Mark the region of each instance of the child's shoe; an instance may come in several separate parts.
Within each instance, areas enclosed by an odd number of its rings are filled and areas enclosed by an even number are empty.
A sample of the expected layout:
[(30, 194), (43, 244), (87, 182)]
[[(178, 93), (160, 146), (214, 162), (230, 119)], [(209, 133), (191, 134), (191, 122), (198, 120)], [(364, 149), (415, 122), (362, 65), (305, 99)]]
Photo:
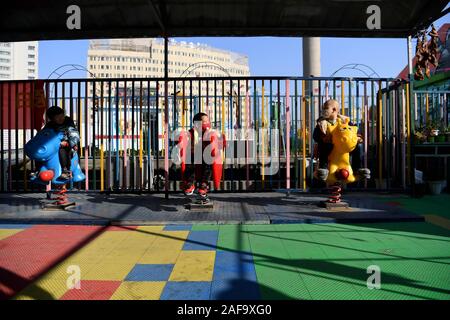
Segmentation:
[(63, 180), (67, 180), (70, 179), (71, 175), (71, 171), (66, 169), (65, 168), (59, 178)]
[(191, 195), (194, 193), (195, 189), (195, 185), (193, 183), (192, 185), (185, 187), (185, 189), (183, 191), (186, 196)]
[(371, 175), (371, 173), (370, 169), (366, 168), (361, 168), (357, 170), (357, 175), (362, 179), (366, 179), (366, 180), (370, 179)]
[(327, 180), (328, 174), (329, 174), (329, 170), (327, 169), (319, 168), (317, 171), (317, 177), (319, 180), (323, 180), (323, 181)]
[(38, 177), (40, 172), (38, 171), (34, 171), (36, 172), (31, 172), (30, 175), (30, 179), (33, 179)]
[(198, 189), (198, 193), (202, 198), (206, 198), (207, 196), (208, 189), (206, 187), (202, 186)]

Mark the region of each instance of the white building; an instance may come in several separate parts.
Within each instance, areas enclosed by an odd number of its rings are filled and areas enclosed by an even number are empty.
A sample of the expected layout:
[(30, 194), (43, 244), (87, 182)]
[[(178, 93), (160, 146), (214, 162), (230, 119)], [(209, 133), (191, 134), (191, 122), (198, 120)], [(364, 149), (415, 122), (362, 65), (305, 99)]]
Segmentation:
[(38, 44), (37, 40), (32, 42), (14, 42), (0, 43), (0, 80), (30, 80), (38, 78)]
[[(177, 82), (169, 81), (168, 86), (169, 97), (173, 97), (177, 93), (176, 107), (173, 106), (170, 99), (169, 116), (171, 120), (175, 116), (173, 110), (177, 110), (176, 119), (179, 127), (188, 125), (193, 116), (189, 108), (190, 103), (188, 99), (192, 94), (194, 109), (208, 113), (212, 122), (220, 122), (223, 114), (214, 112), (214, 106), (218, 105), (217, 110), (224, 110), (223, 118), (225, 122), (229, 120), (230, 100), (236, 105), (239, 92), (241, 99), (245, 99), (245, 91), (244, 82), (239, 83), (241, 88), (237, 88), (239, 82), (235, 81), (230, 85), (230, 81), (217, 82), (215, 87), (214, 81), (203, 81), (182, 82), (183, 78), (212, 77), (235, 77), (250, 76), (250, 71), (248, 57), (243, 54), (211, 47), (204, 44), (170, 40), (168, 46), (168, 76), (180, 78)], [(149, 91), (158, 91), (160, 99), (158, 115), (160, 119), (159, 124), (163, 123), (164, 87), (162, 82), (156, 89), (156, 83), (150, 79), (164, 78), (164, 40), (155, 38), (139, 39), (120, 39), (90, 40), (90, 44), (87, 57), (88, 78), (104, 79), (111, 78), (128, 80), (126, 86), (130, 96), (131, 90), (131, 78), (146, 78), (150, 80), (150, 87)], [(102, 92), (100, 83), (96, 83), (95, 96), (100, 97)], [(102, 94), (106, 96), (108, 92), (108, 84), (105, 80)], [(111, 82), (111, 95), (115, 95), (116, 82)], [(139, 95), (139, 81), (135, 81), (135, 95)], [(93, 87), (89, 86), (89, 96), (94, 96)], [(124, 80), (118, 82), (119, 87), (126, 85)], [(147, 88), (147, 81), (142, 81), (142, 87)], [(123, 108), (123, 100), (119, 100), (119, 108)], [(231, 85), (233, 89), (233, 97), (231, 98)], [(181, 110), (185, 109), (184, 118)], [(143, 103), (147, 101), (145, 97)]]
[[(113, 78), (164, 77), (164, 43), (162, 39), (112, 39), (110, 40), (91, 40), (88, 54), (87, 69), (98, 78)], [(250, 76), (248, 56), (233, 52), (214, 48), (204, 44), (181, 42), (170, 40), (169, 45), (169, 77), (197, 77)]]

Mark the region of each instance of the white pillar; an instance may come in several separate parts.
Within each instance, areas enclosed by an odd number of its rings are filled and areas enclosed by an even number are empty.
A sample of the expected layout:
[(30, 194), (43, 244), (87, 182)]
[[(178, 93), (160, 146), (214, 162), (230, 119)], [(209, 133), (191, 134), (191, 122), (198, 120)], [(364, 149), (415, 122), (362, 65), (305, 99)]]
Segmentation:
[[(303, 62), (303, 77), (321, 77), (321, 69), (320, 46), (320, 37), (303, 37), (302, 40)], [(318, 81), (315, 81), (311, 83), (307, 82), (306, 84), (305, 91), (306, 98), (311, 94), (317, 96), (319, 92), (318, 91)], [(318, 99), (314, 99), (314, 117), (317, 118), (319, 113), (319, 106)], [(307, 120), (310, 117), (308, 109), (307, 111)], [(326, 83), (322, 83), (323, 87)]]
[(302, 37), (303, 46), (302, 44), (303, 54), (303, 76), (307, 77), (311, 76), (318, 77), (321, 75), (320, 44), (320, 37)]

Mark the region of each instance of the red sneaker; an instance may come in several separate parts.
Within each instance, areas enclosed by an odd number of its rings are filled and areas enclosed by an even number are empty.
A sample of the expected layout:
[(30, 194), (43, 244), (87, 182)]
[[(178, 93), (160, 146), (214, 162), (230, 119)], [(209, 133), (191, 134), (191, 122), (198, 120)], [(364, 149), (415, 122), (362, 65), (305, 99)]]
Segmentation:
[(203, 186), (198, 189), (198, 194), (202, 197), (206, 197), (207, 195), (208, 189), (203, 187)]
[(185, 195), (192, 195), (194, 193), (195, 189), (195, 184), (194, 186), (193, 184), (189, 186), (184, 189), (183, 191)]

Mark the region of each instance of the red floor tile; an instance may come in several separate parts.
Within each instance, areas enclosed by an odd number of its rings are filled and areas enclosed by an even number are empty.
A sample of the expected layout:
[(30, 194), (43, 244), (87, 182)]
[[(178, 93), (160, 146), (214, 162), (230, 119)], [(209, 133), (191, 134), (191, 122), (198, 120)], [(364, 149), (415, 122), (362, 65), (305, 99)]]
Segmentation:
[(81, 226), (37, 225), (9, 237), (0, 241), (0, 299), (5, 299), (9, 298), (45, 272), (49, 270), (52, 266), (73, 253), (88, 242), (93, 240), (104, 228), (100, 226)]
[(122, 281), (109, 281), (87, 280), (82, 280), (80, 283), (80, 289), (72, 289), (66, 292), (60, 299), (63, 300), (108, 300), (113, 294), (120, 285)]

